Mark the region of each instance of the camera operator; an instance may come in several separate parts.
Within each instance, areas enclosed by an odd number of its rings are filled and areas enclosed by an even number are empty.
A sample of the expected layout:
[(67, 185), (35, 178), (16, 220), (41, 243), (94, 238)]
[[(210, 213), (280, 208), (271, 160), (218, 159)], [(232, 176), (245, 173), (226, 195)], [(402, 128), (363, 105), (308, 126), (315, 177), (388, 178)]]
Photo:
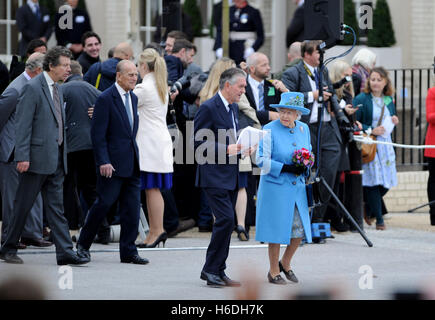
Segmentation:
[[(323, 71), (323, 80), (322, 85), (324, 89), (323, 96), (324, 100), (328, 107), (323, 109), (322, 123), (320, 135), (321, 139), (319, 145), (321, 150), (317, 150), (318, 144), (318, 119), (319, 73), (320, 57), (319, 46), (323, 41), (303, 41), (301, 48), (301, 54), (303, 61), (285, 71), (282, 77), (282, 81), (289, 91), (294, 92), (303, 92), (305, 105), (310, 111), (310, 115), (302, 116), (301, 121), (309, 124), (312, 148), (317, 157), (320, 151), (320, 164), (316, 158), (316, 167), (320, 168), (320, 176), (323, 177), (327, 184), (332, 187), (334, 185), (338, 166), (340, 159), (340, 155), (342, 139), (339, 129), (338, 124), (347, 123), (349, 122), (339, 105), (326, 69)], [(315, 223), (324, 222), (324, 216), (331, 196), (324, 186), (320, 184), (320, 198), (322, 205), (314, 208), (312, 222)], [(324, 238), (313, 238), (313, 243), (326, 243)]]
[[(172, 190), (178, 212), (178, 217), (165, 217), (165, 225), (171, 224), (179, 226), (172, 232), (168, 231), (168, 236), (171, 237), (182, 231), (194, 227), (195, 223), (194, 217), (196, 217), (199, 210), (199, 190), (195, 186), (195, 173), (196, 169), (195, 164), (187, 164), (187, 153), (191, 144), (186, 127), (189, 117), (189, 113), (184, 109), (185, 103), (190, 104), (195, 102), (196, 96), (190, 92), (189, 88), (190, 84), (190, 77), (186, 74), (186, 70), (193, 60), (196, 50), (195, 46), (189, 41), (185, 39), (177, 39), (173, 45), (172, 52), (164, 57), (167, 66), (168, 74), (168, 82), (171, 92), (178, 91), (179, 93), (174, 101), (172, 102), (172, 106), (175, 111), (175, 120), (180, 132), (180, 139), (176, 148), (178, 153), (183, 147), (183, 159), (182, 163), (174, 163), (173, 186)], [(174, 121), (172, 115), (168, 114), (168, 126)], [(184, 220), (178, 221), (178, 218), (188, 218)], [(171, 112), (171, 106), (169, 106), (169, 113)]]
[[(335, 183), (334, 190), (338, 190), (338, 196), (360, 227), (363, 228), (362, 217), (362, 175), (350, 174), (350, 171), (361, 171), (361, 152), (357, 147), (356, 143), (353, 139), (353, 132), (361, 130), (362, 128), (361, 124), (355, 120), (355, 114), (358, 108), (353, 108), (352, 104), (354, 96), (354, 90), (352, 80), (352, 69), (350, 65), (343, 60), (338, 60), (333, 63), (329, 69), (329, 75), (336, 93), (339, 104), (349, 121), (348, 124), (339, 126), (342, 137), (341, 152), (341, 156)], [(337, 232), (344, 232), (349, 230), (354, 231), (355, 227), (349, 225), (343, 218), (341, 210), (329, 206), (325, 217), (331, 219), (331, 225)]]

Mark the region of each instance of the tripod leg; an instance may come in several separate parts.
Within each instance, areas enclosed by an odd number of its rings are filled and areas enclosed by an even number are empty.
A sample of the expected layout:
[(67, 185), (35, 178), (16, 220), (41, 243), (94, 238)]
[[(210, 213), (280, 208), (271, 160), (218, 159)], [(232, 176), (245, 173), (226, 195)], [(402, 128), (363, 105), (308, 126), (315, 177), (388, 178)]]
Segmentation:
[(358, 231), (364, 239), (369, 247), (373, 247), (372, 243), (367, 237), (363, 231), (355, 221), (339, 199), (334, 193), (332, 189), (330, 187), (326, 182), (323, 177), (320, 177), (320, 180), (325, 187), (333, 198), (334, 198), (337, 203), (343, 211), (346, 216), (350, 221), (352, 224)]
[(430, 202), (425, 204), (412, 209), (408, 210), (409, 213), (414, 212), (414, 211), (426, 206), (435, 204), (435, 200), (434, 200)]

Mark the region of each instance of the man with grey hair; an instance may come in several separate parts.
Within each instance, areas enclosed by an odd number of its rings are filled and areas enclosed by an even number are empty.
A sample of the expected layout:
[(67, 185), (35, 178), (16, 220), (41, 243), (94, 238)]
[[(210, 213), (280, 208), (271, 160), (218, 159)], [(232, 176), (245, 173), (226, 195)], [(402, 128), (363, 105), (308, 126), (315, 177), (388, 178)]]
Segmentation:
[[(222, 73), (220, 80), (220, 90), (216, 95), (202, 104), (195, 115), (194, 124), (195, 142), (194, 140), (195, 153), (205, 157), (205, 159), (197, 159), (199, 164), (197, 169), (196, 186), (204, 189), (210, 207), (215, 217), (211, 240), (207, 251), (205, 264), (202, 270), (200, 278), (207, 281), (207, 285), (216, 286), (240, 286), (240, 283), (232, 280), (225, 274), (226, 260), (228, 256), (231, 234), (235, 226), (235, 205), (239, 186), (238, 171), (238, 155), (243, 147), (237, 143), (238, 120), (238, 108), (237, 103), (245, 92), (246, 80), (246, 73), (236, 68), (231, 68)], [(249, 149), (248, 154), (252, 153), (254, 149)]]
[(291, 44), (289, 48), (287, 56), (288, 60), (288, 62), (279, 73), (274, 74), (274, 79), (281, 80), (284, 72), (291, 67), (298, 64), (302, 60), (301, 51), (301, 47), (302, 43), (297, 41)]
[(87, 263), (89, 259), (79, 258), (73, 249), (67, 221), (64, 217), (62, 195), (62, 185), (67, 166), (66, 160), (65, 121), (62, 92), (57, 83), (67, 77), (70, 71), (71, 52), (63, 47), (54, 47), (48, 51), (44, 58), (43, 67), (44, 72), (29, 81), (24, 88), (19, 100), (16, 111), (17, 120), (16, 125), (16, 141), (14, 158), (17, 163), (16, 170), (20, 173), (18, 186), (14, 201), (14, 211), (6, 239), (0, 251), (0, 258), (8, 263), (22, 264), (23, 260), (17, 256), (16, 244), (24, 228), (25, 223), (34, 202), (40, 192), (43, 199), (46, 216), (50, 226), (56, 248), (57, 265), (75, 264), (75, 265)]
[[(3, 219), (1, 240), (2, 244), (6, 239), (10, 222), (13, 214), (14, 200), (17, 190), (19, 177), (14, 158), (16, 139), (16, 133), (15, 129), (16, 121), (16, 108), (20, 94), (28, 81), (41, 73), (43, 64), (44, 54), (40, 53), (33, 53), (28, 59), (25, 66), (25, 71), (11, 83), (0, 97), (0, 191), (2, 199), (2, 205)], [(35, 201), (28, 217), (25, 222), (24, 230), (21, 235), (21, 243), (17, 243), (17, 248), (22, 249), (29, 245), (34, 245), (40, 247), (52, 246), (51, 242), (43, 240), (43, 211), (41, 194), (39, 193)]]

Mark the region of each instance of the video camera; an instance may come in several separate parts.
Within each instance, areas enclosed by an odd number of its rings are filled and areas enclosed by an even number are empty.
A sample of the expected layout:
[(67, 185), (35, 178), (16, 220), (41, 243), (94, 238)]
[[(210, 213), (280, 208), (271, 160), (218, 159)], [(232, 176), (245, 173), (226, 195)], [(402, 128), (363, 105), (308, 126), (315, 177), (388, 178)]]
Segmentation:
[(333, 88), (335, 89), (339, 89), (340, 88), (345, 84), (352, 81), (352, 77), (350, 76), (345, 76), (344, 78), (337, 82), (333, 84)]
[(168, 85), (171, 87), (170, 90), (170, 94), (176, 93), (177, 89), (180, 93), (183, 89), (190, 87), (190, 77), (186, 77), (184, 76), (174, 82), (172, 81), (168, 81)]

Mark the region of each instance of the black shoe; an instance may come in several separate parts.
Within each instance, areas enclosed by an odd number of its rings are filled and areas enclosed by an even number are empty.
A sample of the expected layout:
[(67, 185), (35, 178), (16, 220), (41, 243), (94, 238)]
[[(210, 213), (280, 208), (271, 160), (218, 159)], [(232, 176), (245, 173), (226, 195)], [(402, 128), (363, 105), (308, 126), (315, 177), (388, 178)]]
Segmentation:
[(198, 226), (198, 231), (202, 233), (211, 232), (212, 232), (212, 228), (213, 229), (211, 225), (209, 226)]
[(222, 279), (220, 276), (202, 271), (201, 274), (200, 279), (207, 281), (207, 285), (220, 287), (225, 286), (226, 286), (226, 283)]
[(23, 264), (23, 260), (14, 253), (6, 253), (4, 254), (0, 254), (0, 259), (5, 261), (6, 263), (15, 264)]
[(121, 258), (121, 263), (130, 263), (134, 264), (145, 265), (149, 263), (149, 260), (145, 258), (143, 258), (138, 255), (134, 255), (134, 256), (127, 258)]
[(299, 282), (297, 278), (291, 269), (289, 271), (285, 271), (285, 270), (280, 260), (279, 263), (280, 272), (283, 272), (288, 280), (292, 282), (297, 283)]
[(136, 247), (141, 248), (151, 248), (160, 247), (160, 242), (162, 242), (163, 247), (165, 247), (165, 243), (168, 237), (167, 233), (165, 232), (163, 232), (163, 233), (159, 235), (157, 239), (151, 244), (141, 243), (136, 245)]
[(182, 232), (186, 231), (194, 227), (195, 225), (195, 220), (193, 219), (189, 219), (185, 220), (181, 220), (180, 219), (179, 224), (176, 230), (172, 231), (167, 234), (169, 238), (174, 237), (178, 234)]
[(58, 259), (57, 261), (57, 265), (81, 265), (90, 262), (90, 259), (84, 257), (80, 257), (76, 254), (74, 254), (67, 257)]
[(270, 275), (270, 271), (267, 275), (268, 281), (271, 283), (281, 285), (285, 285), (288, 283), (279, 275), (275, 276), (277, 277), (272, 278), (271, 273)]
[(327, 241), (323, 238), (314, 238), (312, 239), (313, 243), (318, 244), (325, 244), (326, 242)]
[(22, 243), (27, 246), (44, 247), (49, 247), (53, 245), (53, 243), (49, 241), (44, 240), (43, 238), (39, 239), (35, 239), (27, 238), (22, 237), (21, 240)]
[(249, 234), (245, 229), (245, 228), (239, 225), (237, 225), (235, 229), (237, 233), (237, 235), (240, 241), (249, 241)]
[(332, 222), (331, 220), (331, 227), (335, 229), (338, 232), (345, 232), (349, 231), (349, 225), (346, 223), (341, 222), (343, 221), (336, 221)]
[(90, 262), (91, 258), (91, 257), (89, 249), (85, 249), (82, 245), (78, 244), (77, 245), (77, 253), (78, 257), (83, 258), (89, 259)]
[(231, 279), (227, 276), (224, 273), (222, 276), (221, 274), (221, 279), (224, 281), (226, 286), (233, 287), (240, 287), (241, 285), (241, 283), (237, 281), (235, 281)]

